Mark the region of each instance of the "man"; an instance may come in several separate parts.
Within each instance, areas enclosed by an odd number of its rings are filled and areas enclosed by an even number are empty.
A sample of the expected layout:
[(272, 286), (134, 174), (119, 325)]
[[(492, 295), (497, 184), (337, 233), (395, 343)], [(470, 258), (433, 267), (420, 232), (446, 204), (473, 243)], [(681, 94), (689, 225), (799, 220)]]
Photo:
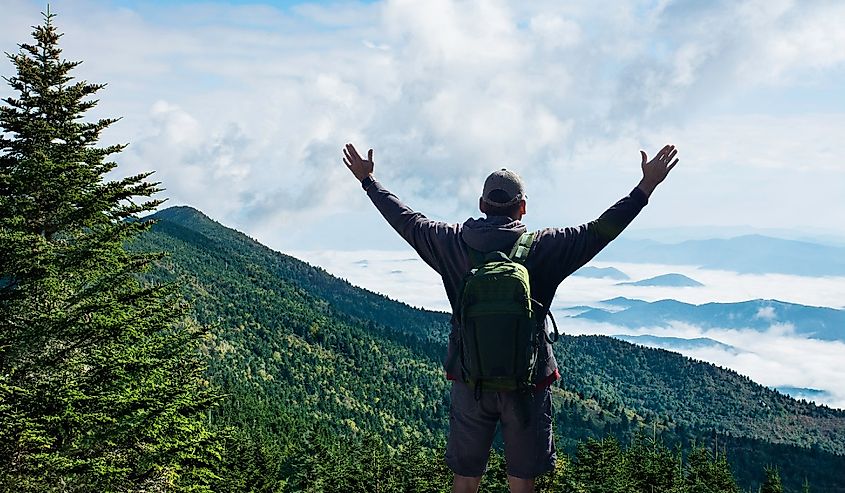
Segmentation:
[[(442, 278), (453, 313), (445, 368), (448, 378), (452, 381), (449, 435), (445, 460), (454, 473), (452, 492), (476, 492), (486, 466), (496, 427), (500, 423), (504, 440), (510, 492), (534, 492), (534, 478), (554, 468), (555, 452), (552, 436), (550, 385), (560, 376), (549, 342), (543, 337), (536, 364), (536, 375), (533, 392), (476, 392), (464, 382), (460, 363), (459, 297), (463, 282), (472, 267), (469, 249), (483, 252), (502, 251), (508, 253), (526, 229), (521, 220), (526, 213), (526, 197), (523, 182), (517, 174), (504, 169), (492, 173), (485, 182), (478, 206), (486, 218), (469, 219), (460, 225), (433, 221), (412, 210), (374, 179), (373, 149), (369, 150), (367, 159), (363, 159), (351, 143), (344, 148), (344, 163), (359, 181), (375, 206), (388, 222)], [(524, 264), (529, 273), (531, 293), (541, 307), (550, 307), (557, 286), (569, 275), (589, 261), (627, 226), (647, 203), (651, 194), (678, 162), (675, 146), (667, 145), (649, 162), (645, 151), (640, 151), (643, 177), (635, 188), (594, 221), (577, 227), (542, 229), (536, 233)]]

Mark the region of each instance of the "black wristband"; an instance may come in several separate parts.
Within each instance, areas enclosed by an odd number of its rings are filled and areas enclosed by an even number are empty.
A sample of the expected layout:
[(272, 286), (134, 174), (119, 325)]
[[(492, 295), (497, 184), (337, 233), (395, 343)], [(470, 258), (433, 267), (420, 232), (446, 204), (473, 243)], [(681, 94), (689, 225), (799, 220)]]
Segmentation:
[(371, 174), (369, 175), (362, 180), (361, 181), (362, 189), (367, 190), (375, 181)]

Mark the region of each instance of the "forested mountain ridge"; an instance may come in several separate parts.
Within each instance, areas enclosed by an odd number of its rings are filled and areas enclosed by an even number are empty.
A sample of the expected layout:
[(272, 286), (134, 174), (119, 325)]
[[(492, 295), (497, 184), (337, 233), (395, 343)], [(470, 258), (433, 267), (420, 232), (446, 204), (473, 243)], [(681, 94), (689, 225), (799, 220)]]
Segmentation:
[(246, 260), (274, 260), (280, 262), (276, 267), (279, 279), (308, 292), (340, 309), (349, 315), (367, 320), (389, 321), (393, 328), (439, 339), (448, 334), (448, 320), (444, 321), (442, 313), (412, 307), (400, 301), (385, 302), (386, 296), (357, 287), (328, 273), (324, 269), (310, 265), (295, 258), (273, 250), (237, 231), (223, 226), (196, 209), (184, 206), (176, 206), (158, 212), (150, 218), (181, 226), (214, 242), (223, 254)]
[[(448, 330), (447, 314), (420, 310), (356, 287), (292, 257), (271, 250), (238, 232), (222, 226), (190, 207), (164, 209), (152, 217), (159, 222), (131, 248), (168, 251), (170, 255), (150, 277), (158, 279), (182, 278), (197, 320), (211, 328), (207, 343), (210, 378), (230, 395), (213, 414), (214, 421), (271, 437), (291, 429), (291, 423), (317, 420), (334, 431), (352, 435), (374, 433), (396, 448), (409, 441), (435, 447), (442, 440), (448, 417), (448, 386), (440, 366)], [(791, 399), (754, 383), (736, 373), (665, 351), (644, 348), (605, 337), (566, 337), (555, 347), (563, 376), (560, 389), (555, 388), (556, 420), (563, 447), (571, 451), (577, 439), (613, 434), (623, 439), (642, 427), (664, 435), (669, 441), (721, 434), (720, 446), (726, 446), (738, 478), (746, 484), (760, 476), (763, 464), (781, 464), (785, 482), (792, 477), (794, 485), (807, 477), (824, 488), (815, 491), (845, 491), (834, 470), (845, 466), (845, 413)]]

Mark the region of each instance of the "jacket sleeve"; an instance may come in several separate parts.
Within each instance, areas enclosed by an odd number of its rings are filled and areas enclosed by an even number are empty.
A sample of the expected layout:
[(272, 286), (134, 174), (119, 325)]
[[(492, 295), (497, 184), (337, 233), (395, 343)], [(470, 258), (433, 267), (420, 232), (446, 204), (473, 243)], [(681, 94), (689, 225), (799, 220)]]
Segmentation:
[(442, 262), (447, 245), (457, 237), (457, 226), (431, 220), (407, 206), (395, 195), (383, 187), (378, 181), (372, 180), (362, 183), (372, 202), (386, 220), (420, 256), (422, 260), (443, 276)]
[(540, 231), (537, 245), (543, 253), (544, 263), (551, 271), (551, 276), (558, 283), (588, 262), (623, 231), (639, 213), (647, 203), (648, 199), (644, 192), (638, 188), (634, 188), (631, 193), (621, 199), (608, 209), (597, 219), (577, 227), (559, 228), (550, 228)]

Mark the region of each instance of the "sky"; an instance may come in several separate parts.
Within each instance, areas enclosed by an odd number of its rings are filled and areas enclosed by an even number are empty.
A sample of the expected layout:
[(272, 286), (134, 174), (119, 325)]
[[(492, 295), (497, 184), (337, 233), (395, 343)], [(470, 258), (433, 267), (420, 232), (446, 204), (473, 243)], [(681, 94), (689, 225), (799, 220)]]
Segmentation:
[[(478, 214), (477, 201), (486, 174), (504, 166), (519, 172), (527, 183), (529, 228), (587, 223), (635, 186), (640, 177), (639, 149), (653, 154), (667, 142), (678, 146), (680, 163), (632, 226), (632, 233), (660, 228), (769, 228), (814, 231), (845, 238), (845, 51), (845, 3), (838, 1), (743, 1), (519, 2), (492, 1), (254, 2), (52, 0), (66, 58), (85, 61), (75, 71), (76, 78), (108, 83), (92, 116), (122, 116), (103, 136), (103, 142), (131, 144), (117, 159), (116, 177), (154, 169), (170, 205), (190, 205), (278, 250), (397, 250), (405, 247), (377, 213), (340, 159), (345, 142), (374, 149), (376, 178), (414, 208), (435, 219), (456, 223)], [(44, 3), (28, 0), (1, 0), (0, 48), (9, 53), (29, 38), (30, 26), (39, 22)], [(0, 63), (0, 75), (11, 76), (11, 63)]]

